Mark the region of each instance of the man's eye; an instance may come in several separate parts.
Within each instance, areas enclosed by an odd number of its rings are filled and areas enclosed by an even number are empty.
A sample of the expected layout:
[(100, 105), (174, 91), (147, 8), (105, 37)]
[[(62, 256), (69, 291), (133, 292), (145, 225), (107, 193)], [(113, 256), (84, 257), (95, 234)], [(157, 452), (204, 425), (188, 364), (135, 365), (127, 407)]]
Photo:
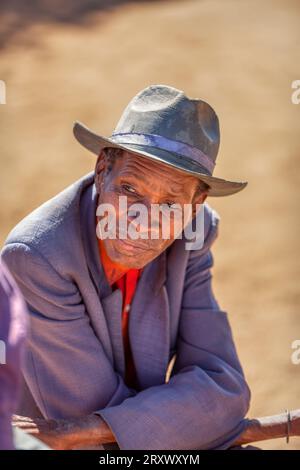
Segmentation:
[(123, 184), (122, 186), (122, 190), (123, 189), (128, 192), (132, 193), (136, 193), (135, 189), (131, 186), (127, 184)]

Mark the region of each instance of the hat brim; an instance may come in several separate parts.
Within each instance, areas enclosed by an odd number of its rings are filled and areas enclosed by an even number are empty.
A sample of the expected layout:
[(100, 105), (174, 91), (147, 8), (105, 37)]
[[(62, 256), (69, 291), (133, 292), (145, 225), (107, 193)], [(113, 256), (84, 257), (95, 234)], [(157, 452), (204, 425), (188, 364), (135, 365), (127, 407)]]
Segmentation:
[(90, 151), (98, 156), (103, 148), (107, 147), (111, 147), (123, 149), (129, 151), (142, 157), (150, 159), (175, 168), (185, 173), (188, 173), (199, 178), (210, 186), (208, 196), (216, 197), (225, 196), (237, 193), (247, 186), (248, 182), (240, 182), (230, 181), (220, 178), (208, 175), (205, 169), (191, 159), (182, 158), (179, 154), (144, 145), (131, 144), (121, 144), (114, 142), (113, 137), (109, 138), (100, 136), (89, 129), (84, 125), (78, 121), (74, 123), (73, 132), (75, 137), (80, 144)]

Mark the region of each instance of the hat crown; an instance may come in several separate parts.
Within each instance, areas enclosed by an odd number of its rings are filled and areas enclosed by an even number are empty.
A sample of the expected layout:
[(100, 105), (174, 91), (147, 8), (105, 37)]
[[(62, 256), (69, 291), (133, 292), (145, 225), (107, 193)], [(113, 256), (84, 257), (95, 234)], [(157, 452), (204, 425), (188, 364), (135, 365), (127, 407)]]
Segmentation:
[(220, 143), (220, 134), (218, 117), (212, 107), (207, 103), (199, 99), (189, 99), (182, 91), (172, 87), (164, 85), (151, 85), (140, 92), (132, 99), (126, 107), (115, 129), (113, 134), (131, 133), (157, 135), (173, 140), (187, 144), (200, 150), (215, 163)]

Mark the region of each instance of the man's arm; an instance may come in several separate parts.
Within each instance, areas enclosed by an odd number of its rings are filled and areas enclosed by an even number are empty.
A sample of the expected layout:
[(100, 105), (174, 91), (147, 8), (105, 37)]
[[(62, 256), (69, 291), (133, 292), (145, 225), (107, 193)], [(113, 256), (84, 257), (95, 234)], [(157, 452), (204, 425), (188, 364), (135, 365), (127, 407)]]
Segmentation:
[[(45, 420), (39, 419), (33, 420), (29, 418), (14, 416), (13, 425), (21, 428), (30, 434), (34, 435), (53, 448), (59, 450), (81, 448), (107, 443), (115, 442), (115, 437), (110, 429), (102, 419), (94, 414), (89, 416), (81, 418), (64, 420)], [(245, 420), (245, 426), (244, 430), (236, 440), (231, 444), (230, 448), (242, 448), (239, 446), (255, 442), (279, 438), (292, 437), (300, 437), (300, 409), (290, 411), (290, 420), (289, 432), (287, 425), (287, 414), (282, 414)]]

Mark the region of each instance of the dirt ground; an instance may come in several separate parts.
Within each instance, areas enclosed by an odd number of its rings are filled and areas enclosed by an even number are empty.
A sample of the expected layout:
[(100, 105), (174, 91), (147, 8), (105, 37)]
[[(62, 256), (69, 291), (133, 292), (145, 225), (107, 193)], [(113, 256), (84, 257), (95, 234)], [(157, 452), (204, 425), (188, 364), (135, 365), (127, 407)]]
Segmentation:
[[(7, 105), (0, 105), (1, 153), (0, 197), (0, 243), (4, 240), (10, 229), (27, 213), (85, 173), (93, 169), (94, 157), (78, 145), (72, 135), (72, 122), (78, 119), (105, 136), (111, 133), (124, 107), (134, 94), (151, 83), (169, 84), (184, 90), (188, 95), (205, 99), (216, 109), (221, 122), (222, 140), (215, 176), (249, 182), (248, 187), (239, 194), (223, 198), (208, 198), (209, 202), (221, 215), (220, 235), (214, 246), (214, 291), (222, 309), (228, 311), (241, 360), (252, 391), (251, 416), (269, 415), (300, 406), (300, 366), (291, 363), (292, 341), (300, 339), (299, 242), (300, 106), (291, 103), (291, 82), (300, 78), (300, 1), (256, 0), (241, 0), (207, 1), (187, 0), (182, 1), (98, 2), (88, 2), (85, 10), (72, 10), (80, 2), (40, 2), (44, 9), (21, 10), (21, 2), (4, 2), (0, 8), (2, 16), (0, 31), (0, 79), (5, 81), (7, 89)], [(260, 444), (265, 449), (300, 449), (300, 437), (287, 446), (283, 439)]]

